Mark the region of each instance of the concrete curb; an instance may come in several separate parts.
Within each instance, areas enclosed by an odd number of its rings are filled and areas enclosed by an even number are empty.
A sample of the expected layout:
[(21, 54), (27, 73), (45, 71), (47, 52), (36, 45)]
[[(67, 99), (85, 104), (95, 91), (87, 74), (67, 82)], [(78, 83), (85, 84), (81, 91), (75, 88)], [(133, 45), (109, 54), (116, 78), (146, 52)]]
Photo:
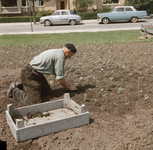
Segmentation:
[(44, 31), (40, 32), (42, 31), (38, 32), (39, 31), (35, 32), (15, 32), (4, 34), (6, 33), (2, 34), (0, 32), (0, 35), (7, 35), (22, 34), (49, 34), (64, 33), (72, 33), (79, 32), (77, 33), (82, 32), (103, 32), (112, 31), (127, 30), (139, 30), (140, 28), (141, 27), (136, 27), (134, 28), (111, 28), (99, 29), (95, 29), (89, 30), (91, 29), (81, 30), (66, 30), (60, 31), (62, 30), (50, 31)]

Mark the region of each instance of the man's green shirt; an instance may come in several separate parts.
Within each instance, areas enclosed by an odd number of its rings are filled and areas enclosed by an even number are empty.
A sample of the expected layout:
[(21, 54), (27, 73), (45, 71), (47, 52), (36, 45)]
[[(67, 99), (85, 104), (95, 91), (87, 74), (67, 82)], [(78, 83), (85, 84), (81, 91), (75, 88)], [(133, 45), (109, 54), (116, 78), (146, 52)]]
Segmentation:
[(51, 74), (55, 75), (57, 80), (64, 78), (64, 71), (65, 61), (65, 57), (63, 49), (49, 49), (51, 50), (47, 50), (38, 55), (33, 58), (34, 59), (30, 61), (30, 65), (39, 72), (43, 74)]

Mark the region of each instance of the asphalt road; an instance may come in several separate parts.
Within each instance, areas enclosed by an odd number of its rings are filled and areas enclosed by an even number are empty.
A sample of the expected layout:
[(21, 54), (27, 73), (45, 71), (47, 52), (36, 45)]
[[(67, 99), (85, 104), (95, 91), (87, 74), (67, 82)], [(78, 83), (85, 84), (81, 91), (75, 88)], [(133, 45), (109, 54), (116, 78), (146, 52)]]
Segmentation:
[(0, 23), (0, 35), (9, 34), (34, 34), (53, 33), (61, 33), (78, 32), (92, 32), (105, 31), (124, 30), (133, 30), (140, 29), (141, 24), (145, 25), (149, 25), (152, 23), (153, 25), (153, 20), (140, 20), (136, 23), (126, 22), (117, 22), (106, 24), (100, 24), (95, 20), (84, 20), (83, 22), (78, 25), (70, 26), (72, 25), (55, 25), (47, 27), (46, 27), (43, 25), (38, 23), (35, 25), (34, 25), (30, 23)]

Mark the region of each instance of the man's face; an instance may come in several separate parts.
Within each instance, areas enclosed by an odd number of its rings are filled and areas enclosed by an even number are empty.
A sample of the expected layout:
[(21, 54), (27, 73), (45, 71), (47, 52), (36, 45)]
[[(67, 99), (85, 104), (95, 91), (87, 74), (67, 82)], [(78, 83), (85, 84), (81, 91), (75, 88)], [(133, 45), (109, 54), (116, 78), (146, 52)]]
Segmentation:
[(66, 60), (67, 59), (72, 57), (75, 53), (71, 52), (73, 51), (68, 50), (65, 55)]

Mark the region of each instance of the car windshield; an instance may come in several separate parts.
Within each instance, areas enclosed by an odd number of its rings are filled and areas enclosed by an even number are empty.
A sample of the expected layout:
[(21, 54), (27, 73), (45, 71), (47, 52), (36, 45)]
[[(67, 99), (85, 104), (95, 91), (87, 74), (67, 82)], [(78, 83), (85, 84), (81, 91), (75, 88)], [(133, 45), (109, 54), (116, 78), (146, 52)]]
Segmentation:
[(60, 15), (60, 12), (58, 11), (53, 14), (54, 15)]

